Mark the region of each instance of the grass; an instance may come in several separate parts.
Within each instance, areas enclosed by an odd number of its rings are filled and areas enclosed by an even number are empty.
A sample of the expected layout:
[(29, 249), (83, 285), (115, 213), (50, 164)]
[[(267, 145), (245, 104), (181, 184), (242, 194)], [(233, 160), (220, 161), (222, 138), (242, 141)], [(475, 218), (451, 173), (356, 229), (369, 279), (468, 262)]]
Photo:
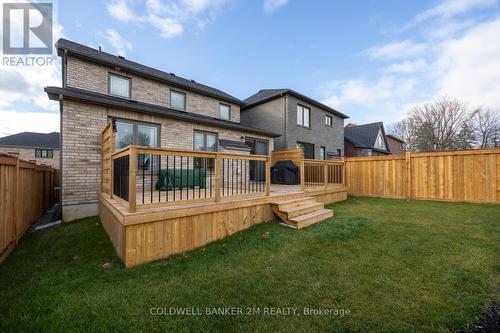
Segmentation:
[[(262, 224), (187, 254), (126, 270), (116, 256), (113, 247), (96, 217), (27, 235), (0, 268), (0, 332), (63, 331), (233, 331), (422, 331), (435, 332), (459, 329), (473, 323), (486, 306), (499, 300), (500, 273), (500, 205), (424, 202), (351, 197), (347, 201), (330, 206), (336, 213), (332, 219), (300, 231), (284, 227), (274, 222)], [(150, 315), (150, 308), (195, 307), (205, 311), (206, 307), (242, 307), (244, 315)], [(300, 315), (247, 315), (247, 307), (295, 307)], [(349, 315), (325, 315), (303, 316), (304, 307), (349, 309)], [(112, 268), (102, 268), (105, 262), (112, 262)]]

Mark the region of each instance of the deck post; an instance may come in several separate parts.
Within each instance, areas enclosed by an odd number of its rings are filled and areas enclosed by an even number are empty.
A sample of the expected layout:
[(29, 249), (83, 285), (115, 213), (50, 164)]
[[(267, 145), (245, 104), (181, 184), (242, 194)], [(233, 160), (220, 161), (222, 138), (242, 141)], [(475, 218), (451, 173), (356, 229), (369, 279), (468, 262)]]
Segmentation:
[(215, 161), (215, 202), (220, 202), (221, 182), (221, 177), (220, 162), (220, 158), (218, 154), (216, 154)]
[(129, 199), (129, 212), (136, 212), (136, 179), (138, 159), (137, 158), (137, 148), (131, 145), (129, 153)]
[(345, 157), (342, 157), (342, 184), (343, 186), (347, 186), (346, 181), (346, 164)]
[(305, 186), (305, 164), (303, 159), (301, 159), (300, 166), (300, 178), (301, 192), (304, 192)]
[(324, 187), (324, 190), (326, 190), (328, 186), (328, 165), (326, 160), (322, 163), (324, 163), (323, 168)]
[(270, 166), (270, 157), (268, 156), (265, 162), (265, 168), (266, 188), (266, 196), (270, 196), (271, 191), (270, 190), (271, 181)]
[(408, 200), (411, 200), (411, 151), (410, 153), (409, 151), (405, 153), (406, 175), (406, 180), (405, 184), (406, 188), (406, 196)]

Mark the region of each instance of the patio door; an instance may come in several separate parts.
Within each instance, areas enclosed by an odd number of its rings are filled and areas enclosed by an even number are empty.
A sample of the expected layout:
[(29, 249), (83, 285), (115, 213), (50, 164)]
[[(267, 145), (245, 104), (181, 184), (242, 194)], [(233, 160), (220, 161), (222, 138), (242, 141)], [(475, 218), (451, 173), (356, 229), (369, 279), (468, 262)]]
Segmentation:
[(315, 154), (314, 152), (315, 148), (314, 144), (307, 143), (303, 142), (297, 142), (297, 145), (303, 149), (303, 157), (306, 159), (315, 159)]
[[(251, 138), (246, 138), (244, 143), (251, 147), (250, 154), (255, 155), (268, 155), (269, 151), (268, 145), (269, 145), (268, 141)], [(265, 181), (265, 176), (266, 172), (265, 167), (265, 161), (250, 161), (250, 180), (257, 181)]]

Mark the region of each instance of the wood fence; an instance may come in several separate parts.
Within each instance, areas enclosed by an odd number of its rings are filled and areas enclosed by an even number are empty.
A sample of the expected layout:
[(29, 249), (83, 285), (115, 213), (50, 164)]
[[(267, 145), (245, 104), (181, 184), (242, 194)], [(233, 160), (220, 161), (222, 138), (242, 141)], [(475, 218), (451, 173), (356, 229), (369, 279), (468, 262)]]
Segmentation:
[(346, 184), (348, 188), (348, 193), (354, 195), (393, 198), (482, 203), (500, 203), (500, 149), (480, 149), (476, 150), (417, 153), (406, 153), (406, 155), (393, 155), (374, 157), (361, 157), (345, 158), (346, 174)]
[(58, 201), (58, 194), (55, 190), (59, 180), (58, 171), (48, 166), (40, 166), (33, 162), (29, 162), (21, 160), (17, 157), (0, 154), (0, 263), (4, 260), (13, 249), (19, 240), (37, 218), (53, 204)]

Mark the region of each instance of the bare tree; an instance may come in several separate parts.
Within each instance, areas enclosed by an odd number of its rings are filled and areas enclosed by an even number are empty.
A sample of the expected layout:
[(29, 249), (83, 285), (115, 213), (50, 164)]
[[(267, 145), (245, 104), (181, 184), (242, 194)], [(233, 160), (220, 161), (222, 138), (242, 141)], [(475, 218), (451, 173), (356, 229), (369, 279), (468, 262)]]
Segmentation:
[(475, 129), (477, 137), (477, 143), (480, 148), (495, 147), (500, 146), (500, 118), (498, 110), (487, 109), (483, 109), (478, 111), (476, 115)]
[(407, 118), (397, 123), (390, 127), (389, 131), (395, 135), (399, 136), (406, 141), (406, 149), (413, 151), (432, 151), (456, 149), (465, 149), (473, 147), (475, 139), (475, 133), (474, 126), (471, 121), (476, 115), (480, 109), (454, 99), (444, 97), (440, 97), (436, 102), (417, 105), (412, 108)]

